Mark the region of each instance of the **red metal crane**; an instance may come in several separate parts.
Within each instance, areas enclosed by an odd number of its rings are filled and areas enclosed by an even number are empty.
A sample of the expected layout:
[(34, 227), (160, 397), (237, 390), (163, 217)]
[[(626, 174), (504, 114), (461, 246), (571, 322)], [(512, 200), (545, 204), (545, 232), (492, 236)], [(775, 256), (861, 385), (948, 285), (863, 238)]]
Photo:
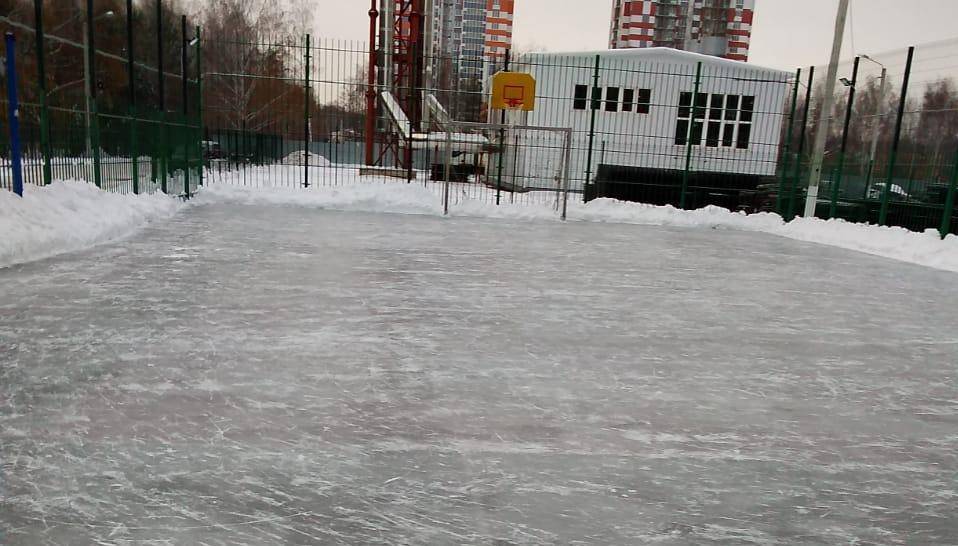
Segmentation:
[[(422, 94), (425, 54), (424, 34), (426, 15), (423, 8), (425, 0), (382, 0), (381, 10), (376, 10), (376, 0), (371, 0), (370, 19), (370, 66), (368, 78), (367, 107), (366, 163), (373, 164), (375, 140), (376, 96), (375, 85), (376, 81), (375, 66), (382, 64), (384, 89), (393, 93), (412, 125), (412, 131), (419, 131), (422, 117)], [(397, 161), (404, 169), (412, 170), (412, 150), (411, 143), (400, 141), (392, 131), (386, 134), (385, 144), (379, 156), (379, 162), (391, 149)], [(372, 45), (377, 31), (377, 16), (384, 17), (379, 50)], [(382, 63), (378, 63), (378, 53), (383, 56)]]

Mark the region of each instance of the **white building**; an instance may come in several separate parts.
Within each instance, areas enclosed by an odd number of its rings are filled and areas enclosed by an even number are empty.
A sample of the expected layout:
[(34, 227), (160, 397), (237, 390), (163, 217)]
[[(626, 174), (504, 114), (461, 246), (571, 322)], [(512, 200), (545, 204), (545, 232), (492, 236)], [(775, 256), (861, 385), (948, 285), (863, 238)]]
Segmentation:
[[(691, 169), (696, 179), (710, 178), (710, 184), (729, 183), (757, 184), (761, 178), (776, 175), (787, 97), (792, 86), (789, 73), (725, 59), (666, 48), (651, 48), (570, 53), (535, 53), (522, 56), (514, 70), (532, 73), (537, 81), (537, 99), (535, 112), (509, 112), (510, 123), (533, 126), (568, 127), (574, 129), (571, 166), (571, 189), (583, 191), (586, 181), (607, 180), (626, 182), (671, 184), (685, 170), (691, 125)], [(562, 162), (555, 147), (537, 144), (534, 133), (519, 130), (507, 142), (517, 149), (506, 153), (508, 183), (518, 186), (553, 189), (555, 167)], [(702, 63), (697, 99), (695, 93), (697, 64)], [(590, 133), (592, 137), (592, 161), (589, 165)], [(592, 90), (597, 73), (599, 84)]]

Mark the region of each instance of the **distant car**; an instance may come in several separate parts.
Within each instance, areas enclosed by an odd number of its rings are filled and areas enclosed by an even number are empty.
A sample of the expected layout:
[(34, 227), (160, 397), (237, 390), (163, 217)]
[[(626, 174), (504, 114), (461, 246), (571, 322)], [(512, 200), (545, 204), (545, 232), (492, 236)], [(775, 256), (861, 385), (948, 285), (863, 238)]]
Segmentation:
[(351, 129), (344, 129), (342, 130), (330, 132), (329, 140), (334, 143), (340, 143), (359, 140), (361, 136), (359, 133)]
[[(910, 195), (900, 186), (892, 183), (890, 191), (892, 200), (906, 201), (910, 199)], [(871, 186), (868, 191), (868, 199), (881, 199), (885, 191), (886, 185), (884, 182), (878, 182)]]
[(215, 141), (202, 141), (203, 156), (205, 160), (223, 159), (224, 155), (220, 143)]

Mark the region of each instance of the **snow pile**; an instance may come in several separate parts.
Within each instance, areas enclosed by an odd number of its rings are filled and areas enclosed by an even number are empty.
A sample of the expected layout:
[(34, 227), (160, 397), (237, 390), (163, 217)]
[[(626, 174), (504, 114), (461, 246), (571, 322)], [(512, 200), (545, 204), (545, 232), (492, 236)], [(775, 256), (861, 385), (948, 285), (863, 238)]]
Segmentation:
[[(841, 220), (797, 219), (787, 224), (778, 214), (764, 213), (748, 215), (713, 206), (691, 211), (668, 207), (601, 199), (584, 204), (571, 195), (567, 213), (570, 221), (600, 222), (761, 232), (807, 242), (823, 244), (958, 273), (958, 237), (950, 236), (943, 241), (933, 229), (925, 233), (916, 233), (901, 228), (849, 223)], [(312, 189), (239, 187), (227, 184), (215, 184), (204, 189), (197, 203), (219, 203), (262, 204), (307, 206), (333, 210), (435, 215), (442, 215), (441, 184), (407, 184), (393, 181), (384, 183), (361, 183), (331, 187), (317, 187)], [(559, 217), (553, 205), (545, 204), (555, 195), (541, 196), (543, 202), (496, 206), (487, 200), (470, 198), (466, 192), (454, 187), (450, 199), (450, 215), (525, 220), (554, 220)]]
[(761, 213), (748, 215), (713, 206), (691, 211), (682, 210), (669, 206), (659, 206), (622, 202), (609, 199), (600, 199), (586, 204), (570, 203), (569, 218), (576, 220), (697, 228), (726, 229), (767, 233), (801, 241), (828, 245), (935, 268), (958, 272), (958, 237), (950, 236), (943, 241), (935, 229), (919, 234), (903, 228), (852, 223), (841, 220), (823, 220), (815, 218), (799, 218), (787, 223), (777, 214)]
[(214, 184), (204, 187), (191, 204), (206, 204), (229, 203), (249, 205), (301, 206), (322, 209), (359, 212), (380, 212), (402, 214), (442, 215), (441, 201), (433, 192), (422, 186), (395, 182), (386, 184), (368, 183), (364, 184), (307, 189), (290, 187), (267, 187), (235, 186), (227, 184)]
[(594, 222), (603, 222), (718, 229), (734, 229), (752, 231), (770, 231), (784, 224), (782, 218), (776, 214), (764, 213), (749, 215), (742, 213), (734, 213), (724, 208), (713, 206), (691, 211), (679, 209), (672, 206), (660, 206), (620, 201), (604, 198), (584, 204), (577, 200), (569, 203), (569, 217), (578, 220)]
[(285, 165), (291, 165), (298, 166), (305, 165), (308, 158), (309, 164), (312, 167), (330, 167), (332, 164), (327, 158), (321, 155), (310, 152), (306, 152), (303, 150), (298, 150), (289, 154), (282, 159), (281, 163)]
[(793, 239), (839, 247), (943, 270), (958, 272), (958, 237), (951, 235), (942, 240), (938, 231), (930, 229), (923, 233), (917, 233), (902, 228), (850, 223), (842, 220), (828, 220), (799, 218), (787, 224), (783, 223), (778, 229), (769, 232)]
[(82, 249), (126, 236), (153, 220), (171, 217), (183, 205), (175, 199), (161, 194), (151, 195), (123, 195), (101, 191), (90, 183), (74, 182), (56, 182), (44, 188), (26, 185), (23, 199), (10, 191), (0, 190), (0, 268)]

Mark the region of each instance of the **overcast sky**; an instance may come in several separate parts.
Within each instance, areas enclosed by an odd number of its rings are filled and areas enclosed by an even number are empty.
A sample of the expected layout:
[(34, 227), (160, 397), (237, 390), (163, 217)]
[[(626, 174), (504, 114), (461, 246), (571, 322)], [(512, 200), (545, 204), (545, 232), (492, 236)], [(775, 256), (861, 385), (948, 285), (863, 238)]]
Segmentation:
[[(838, 0), (757, 0), (750, 62), (771, 67), (787, 69), (827, 62)], [(845, 58), (856, 54), (881, 52), (913, 45), (958, 37), (958, 0), (851, 0), (852, 8), (845, 45)], [(551, 51), (606, 49), (613, 0), (517, 0), (515, 31), (516, 46), (521, 49), (535, 48)], [(316, 0), (316, 31), (320, 36), (364, 41), (368, 32), (368, 0)]]

